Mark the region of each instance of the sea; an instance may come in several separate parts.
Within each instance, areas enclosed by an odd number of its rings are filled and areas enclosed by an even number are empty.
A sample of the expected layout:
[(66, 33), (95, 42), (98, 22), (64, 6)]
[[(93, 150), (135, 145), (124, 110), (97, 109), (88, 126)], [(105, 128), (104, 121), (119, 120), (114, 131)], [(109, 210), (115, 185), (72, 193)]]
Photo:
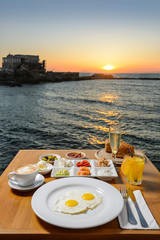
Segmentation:
[[(109, 126), (114, 123), (118, 123), (121, 125), (122, 139), (128, 143), (133, 145), (136, 149), (142, 149), (159, 171), (160, 169), (160, 80), (153, 80), (160, 77), (160, 73), (158, 74), (115, 74), (114, 77), (121, 77), (121, 79), (104, 79), (75, 81), (52, 83), (43, 83), (35, 85), (24, 85), (21, 87), (0, 86), (0, 175), (5, 169), (20, 149), (94, 149), (98, 150), (104, 147), (104, 142), (109, 136)], [(138, 77), (150, 77), (152, 80), (142, 80)], [(81, 76), (88, 75), (83, 73)], [(127, 77), (131, 79), (122, 79)]]

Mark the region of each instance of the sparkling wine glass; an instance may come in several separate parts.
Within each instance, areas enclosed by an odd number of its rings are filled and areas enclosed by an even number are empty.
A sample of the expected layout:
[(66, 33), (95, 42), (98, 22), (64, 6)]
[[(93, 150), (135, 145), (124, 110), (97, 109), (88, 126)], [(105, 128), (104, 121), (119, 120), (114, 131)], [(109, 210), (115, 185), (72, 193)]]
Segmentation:
[(116, 155), (118, 151), (120, 143), (121, 137), (121, 130), (119, 125), (118, 124), (116, 125), (111, 125), (109, 131), (109, 139), (113, 155), (114, 155), (114, 162), (115, 166), (117, 166), (116, 161)]

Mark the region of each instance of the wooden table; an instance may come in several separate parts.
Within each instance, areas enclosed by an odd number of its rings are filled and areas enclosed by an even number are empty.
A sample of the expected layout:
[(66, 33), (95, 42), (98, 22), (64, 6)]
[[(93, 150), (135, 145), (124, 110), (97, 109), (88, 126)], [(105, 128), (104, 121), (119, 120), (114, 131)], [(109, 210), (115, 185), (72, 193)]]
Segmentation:
[[(6, 169), (0, 178), (0, 240), (11, 239), (19, 239), (23, 240), (38, 239), (48, 240), (53, 239), (55, 240), (60, 239), (73, 239), (99, 240), (102, 239), (121, 239), (125, 240), (138, 239), (160, 239), (160, 230), (125, 230), (120, 228), (118, 218), (115, 219), (110, 222), (98, 227), (93, 228), (76, 230), (62, 228), (51, 225), (38, 218), (33, 211), (31, 207), (31, 200), (33, 193), (37, 190), (33, 190), (29, 192), (21, 192), (11, 189), (8, 184), (8, 173), (12, 171), (14, 167), (22, 163), (37, 163), (39, 160), (39, 156), (44, 154), (53, 152), (65, 157), (66, 152), (71, 151), (69, 150), (20, 150), (13, 160)], [(145, 166), (142, 185), (138, 187), (133, 187), (136, 189), (140, 189), (154, 217), (160, 226), (160, 174), (147, 157), (147, 160)], [(126, 184), (126, 178), (119, 173), (119, 177), (109, 182), (111, 184), (115, 187)], [(96, 150), (83, 150), (88, 158), (94, 159)], [(47, 175), (45, 179), (46, 183), (54, 179)]]

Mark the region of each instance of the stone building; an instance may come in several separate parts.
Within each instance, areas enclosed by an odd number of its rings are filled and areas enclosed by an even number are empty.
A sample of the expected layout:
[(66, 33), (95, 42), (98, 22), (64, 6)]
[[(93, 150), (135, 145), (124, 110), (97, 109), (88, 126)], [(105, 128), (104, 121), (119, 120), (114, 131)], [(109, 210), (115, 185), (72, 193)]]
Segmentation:
[(2, 71), (6, 72), (6, 73), (10, 72), (14, 72), (15, 69), (26, 70), (26, 71), (39, 72), (45, 72), (45, 61), (44, 59), (41, 63), (38, 55), (25, 55), (19, 54), (15, 55), (9, 54), (7, 56), (2, 58)]

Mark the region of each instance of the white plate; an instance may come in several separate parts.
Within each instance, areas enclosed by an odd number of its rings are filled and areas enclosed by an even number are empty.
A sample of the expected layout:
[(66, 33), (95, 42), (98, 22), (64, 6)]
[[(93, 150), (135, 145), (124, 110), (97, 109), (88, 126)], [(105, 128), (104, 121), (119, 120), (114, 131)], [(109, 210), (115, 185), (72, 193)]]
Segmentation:
[(25, 186), (24, 188), (24, 186), (20, 186), (19, 184), (14, 182), (14, 181), (9, 180), (8, 183), (10, 187), (16, 190), (23, 191), (27, 191), (32, 190), (38, 187), (43, 184), (45, 179), (44, 176), (40, 175), (42, 174), (37, 174), (35, 181), (35, 183), (29, 186)]
[[(60, 179), (52, 181), (44, 185), (37, 190), (34, 194), (31, 202), (32, 208), (36, 215), (40, 218), (48, 223), (61, 227), (75, 229), (82, 229), (86, 228), (95, 227), (106, 223), (111, 221), (117, 217), (120, 213), (123, 207), (124, 202), (121, 195), (118, 190), (111, 185), (107, 183), (100, 180), (90, 178), (82, 177), (72, 177), (70, 178)], [(92, 210), (90, 209), (85, 213), (71, 215), (53, 211), (54, 206), (54, 202), (56, 198), (71, 190), (83, 190), (89, 192), (94, 192), (102, 195), (103, 199), (103, 203), (98, 206)]]
[(42, 171), (39, 170), (39, 173), (43, 175), (47, 174), (48, 173), (52, 170), (53, 166), (52, 164), (48, 163), (47, 164), (47, 169)]

